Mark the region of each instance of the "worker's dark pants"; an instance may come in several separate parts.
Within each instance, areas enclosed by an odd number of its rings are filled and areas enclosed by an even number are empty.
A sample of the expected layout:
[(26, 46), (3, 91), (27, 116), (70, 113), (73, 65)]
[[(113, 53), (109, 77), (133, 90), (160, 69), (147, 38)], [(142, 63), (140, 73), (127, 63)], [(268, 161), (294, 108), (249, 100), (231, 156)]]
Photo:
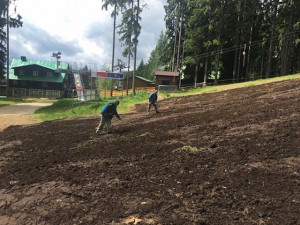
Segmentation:
[(108, 134), (110, 131), (111, 133), (111, 118), (102, 116), (98, 127), (96, 131), (96, 133), (100, 133), (106, 123), (107, 129)]
[(158, 112), (157, 106), (155, 102), (149, 102), (148, 105), (148, 114), (150, 114), (150, 109), (152, 104), (153, 105), (155, 109), (155, 110), (157, 114)]

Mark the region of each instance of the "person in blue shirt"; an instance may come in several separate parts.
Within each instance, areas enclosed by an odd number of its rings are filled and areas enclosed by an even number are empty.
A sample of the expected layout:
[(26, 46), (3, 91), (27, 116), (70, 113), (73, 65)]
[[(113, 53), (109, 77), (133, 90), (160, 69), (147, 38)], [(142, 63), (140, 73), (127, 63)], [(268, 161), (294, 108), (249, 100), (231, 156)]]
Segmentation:
[(158, 113), (160, 112), (158, 111), (156, 101), (157, 103), (157, 93), (158, 91), (156, 90), (150, 94), (148, 100), (149, 98), (148, 109), (148, 115), (150, 118), (150, 111), (151, 105), (153, 105), (157, 114)]
[(120, 121), (121, 119), (118, 113), (117, 112), (117, 106), (119, 105), (119, 101), (117, 98), (115, 102), (113, 102), (107, 103), (101, 110), (100, 112), (102, 115), (99, 125), (96, 131), (97, 134), (100, 134), (101, 131), (105, 124), (106, 124), (107, 128), (107, 133), (111, 133), (111, 121), (114, 116), (116, 116)]

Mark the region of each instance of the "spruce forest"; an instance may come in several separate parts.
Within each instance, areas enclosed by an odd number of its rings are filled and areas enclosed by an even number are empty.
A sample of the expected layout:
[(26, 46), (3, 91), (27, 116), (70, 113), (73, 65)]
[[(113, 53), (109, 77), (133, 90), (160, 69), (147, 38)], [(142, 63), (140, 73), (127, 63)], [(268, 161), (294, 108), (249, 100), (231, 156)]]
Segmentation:
[(290, 0), (188, 0), (168, 0), (165, 7), (166, 15), (166, 32), (162, 33), (156, 47), (152, 52), (148, 62), (139, 67), (146, 77), (158, 68), (174, 71), (180, 71), (184, 76), (184, 83), (210, 82), (218, 83), (225, 82), (236, 82), (260, 78), (265, 78), (295, 73), (300, 71), (300, 1)]

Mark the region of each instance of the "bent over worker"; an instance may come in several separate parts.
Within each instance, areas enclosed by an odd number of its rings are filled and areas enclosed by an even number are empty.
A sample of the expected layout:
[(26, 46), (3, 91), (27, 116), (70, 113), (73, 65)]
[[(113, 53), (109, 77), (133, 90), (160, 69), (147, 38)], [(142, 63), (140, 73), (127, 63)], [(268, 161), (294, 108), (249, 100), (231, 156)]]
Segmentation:
[(157, 114), (158, 113), (160, 112), (158, 111), (156, 101), (157, 103), (157, 90), (156, 90), (150, 94), (148, 100), (149, 98), (148, 109), (148, 115), (150, 118), (150, 111), (151, 105), (153, 105)]
[(102, 115), (99, 125), (96, 131), (97, 134), (101, 134), (100, 133), (104, 125), (106, 124), (107, 128), (107, 133), (111, 133), (111, 121), (114, 115), (120, 120), (122, 120), (117, 112), (117, 106), (119, 105), (119, 101), (118, 98), (115, 102), (111, 102), (106, 104), (101, 110), (100, 112)]

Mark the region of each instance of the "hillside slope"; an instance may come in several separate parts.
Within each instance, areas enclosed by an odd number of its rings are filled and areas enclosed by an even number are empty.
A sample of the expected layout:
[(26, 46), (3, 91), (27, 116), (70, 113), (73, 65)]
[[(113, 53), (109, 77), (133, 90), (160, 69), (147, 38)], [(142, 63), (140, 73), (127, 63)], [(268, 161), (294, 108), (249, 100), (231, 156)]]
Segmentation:
[(95, 117), (53, 121), (29, 126), (12, 126), (0, 133), (0, 224), (190, 224), (300, 224), (299, 210), (300, 204), (300, 79), (280, 82), (211, 94), (206, 94), (165, 100), (159, 102), (160, 113), (147, 118), (146, 105), (137, 105), (135, 113), (122, 115), (122, 121), (113, 120), (114, 134), (95, 136), (95, 130), (100, 118)]

